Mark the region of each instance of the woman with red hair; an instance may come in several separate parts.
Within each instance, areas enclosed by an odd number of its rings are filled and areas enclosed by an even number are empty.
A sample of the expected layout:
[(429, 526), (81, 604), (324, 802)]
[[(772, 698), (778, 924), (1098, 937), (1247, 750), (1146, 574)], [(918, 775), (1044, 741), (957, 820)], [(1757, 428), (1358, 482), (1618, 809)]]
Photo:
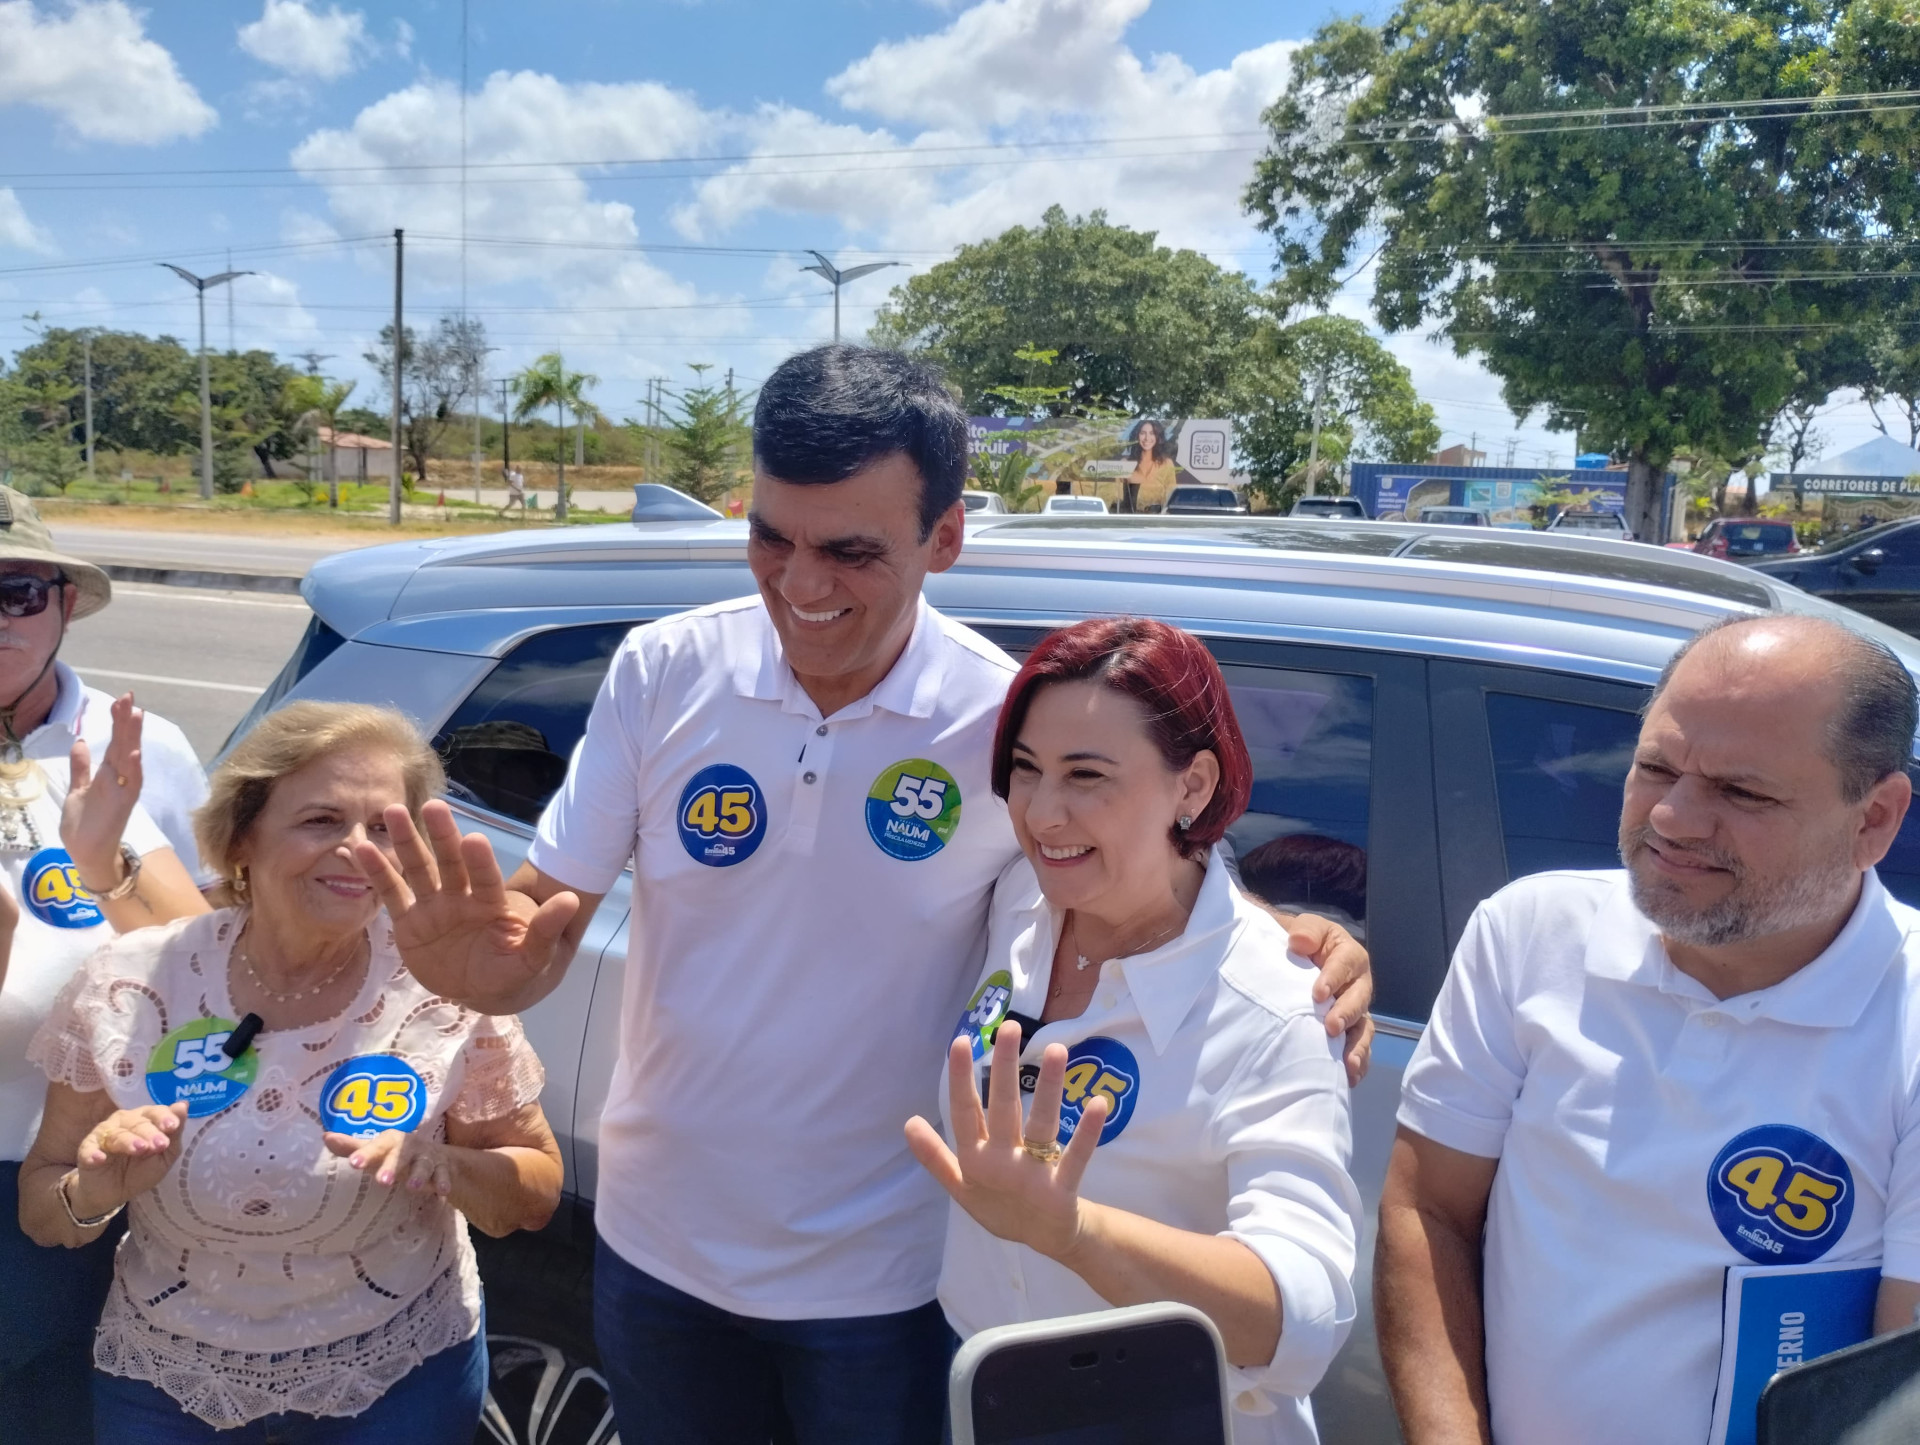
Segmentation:
[(999, 719), (992, 774), (1024, 853), (997, 882), (985, 966), (948, 1055), (947, 1139), (920, 1117), (906, 1126), (913, 1153), (954, 1197), (939, 1298), (962, 1337), (990, 1326), (1165, 1299), (1196, 1305), (1221, 1329), (1235, 1390), (1235, 1445), (1316, 1440), (1309, 1396), (1344, 1339), (1356, 1311), (1351, 1281), (1362, 1205), (1348, 1172), (1351, 1122), (1339, 1041), (1327, 1038), (1310, 963), (1289, 956), (1285, 930), (1235, 886), (1220, 841), (1249, 803), (1253, 770), (1219, 667), (1196, 637), (1153, 620), (1085, 621), (1043, 639), (1013, 682)]

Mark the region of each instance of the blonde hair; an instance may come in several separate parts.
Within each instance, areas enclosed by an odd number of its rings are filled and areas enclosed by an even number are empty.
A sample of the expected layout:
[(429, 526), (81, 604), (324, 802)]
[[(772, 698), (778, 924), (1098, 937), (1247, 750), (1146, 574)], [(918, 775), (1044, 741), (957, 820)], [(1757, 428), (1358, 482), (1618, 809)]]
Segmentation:
[(392, 708), (356, 703), (296, 701), (264, 716), (211, 774), (209, 799), (194, 813), (194, 830), (201, 857), (222, 879), (213, 891), (217, 904), (240, 902), (246, 889), (237, 857), (279, 781), (326, 756), (354, 748), (384, 752), (399, 762), (404, 780), (406, 806), (418, 824), (422, 804), (444, 792), (445, 776), (439, 759), (409, 718)]

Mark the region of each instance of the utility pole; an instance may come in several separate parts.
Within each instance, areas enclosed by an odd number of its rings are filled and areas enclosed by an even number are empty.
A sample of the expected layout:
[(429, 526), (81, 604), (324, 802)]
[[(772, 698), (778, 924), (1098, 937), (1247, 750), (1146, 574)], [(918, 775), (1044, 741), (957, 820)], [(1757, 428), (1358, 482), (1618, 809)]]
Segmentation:
[(1325, 385), (1324, 371), (1317, 377), (1312, 405), (1312, 416), (1310, 450), (1307, 472), (1307, 496), (1317, 495), (1317, 476), (1318, 444), (1322, 420), (1322, 407)]
[[(233, 289), (229, 287), (227, 293), (227, 315), (229, 335), (229, 342), (228, 351), (230, 355), (236, 353), (234, 294)], [(232, 270), (231, 249), (228, 248), (226, 255), (228, 269)]]
[(94, 327), (81, 330), (83, 345), (85, 402), (85, 454), (87, 478), (90, 484), (95, 483), (95, 445), (91, 359), (91, 343), (94, 337)]
[(208, 288), (231, 282), (239, 276), (256, 274), (249, 271), (227, 271), (213, 276), (202, 278), (174, 264), (160, 263), (196, 288), (198, 301), (201, 425), (201, 459), (200, 498), (210, 500), (213, 496), (211, 419), (210, 412), (210, 388), (206, 339), (205, 292)]
[(485, 356), (498, 348), (486, 347), (468, 356), (468, 391), (473, 403), (471, 463), (475, 505), (481, 504), (482, 449), (481, 444), (481, 393), (483, 384), (480, 373), (480, 364)]
[(392, 390), (391, 425), (392, 462), (390, 488), (389, 522), (397, 527), (401, 519), (402, 493), (402, 403), (404, 230), (396, 228), (394, 232), (395, 246), (393, 341), (391, 382)]
[(501, 390), (502, 423), (503, 431), (503, 474), (510, 469), (511, 460), (510, 447), (510, 418), (508, 396), (511, 379), (502, 377), (497, 382)]
[(834, 319), (833, 324), (833, 341), (837, 344), (840, 340), (840, 289), (847, 282), (888, 267), (905, 265), (906, 263), (895, 261), (868, 263), (844, 269), (837, 268), (819, 251), (809, 249), (808, 254), (815, 255), (818, 264), (801, 267), (801, 271), (819, 275), (833, 286)]
[(331, 354), (325, 354), (311, 350), (293, 354), (299, 359), (306, 363), (307, 375), (311, 377), (319, 376), (319, 363), (327, 359), (331, 359)]
[(555, 521), (564, 522), (568, 515), (565, 475), (565, 405), (566, 375), (563, 356), (556, 354), (560, 393), (556, 398), (556, 458), (557, 476), (556, 480)]

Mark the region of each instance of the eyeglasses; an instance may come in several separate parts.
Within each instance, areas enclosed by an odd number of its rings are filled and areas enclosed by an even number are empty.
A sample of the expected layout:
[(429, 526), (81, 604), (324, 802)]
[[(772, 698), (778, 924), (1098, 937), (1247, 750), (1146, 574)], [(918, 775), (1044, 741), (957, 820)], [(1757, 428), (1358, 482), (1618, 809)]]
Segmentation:
[(0, 613), (11, 618), (21, 618), (39, 615), (46, 610), (50, 597), (54, 590), (66, 586), (68, 578), (62, 577), (49, 579), (28, 575), (0, 576)]

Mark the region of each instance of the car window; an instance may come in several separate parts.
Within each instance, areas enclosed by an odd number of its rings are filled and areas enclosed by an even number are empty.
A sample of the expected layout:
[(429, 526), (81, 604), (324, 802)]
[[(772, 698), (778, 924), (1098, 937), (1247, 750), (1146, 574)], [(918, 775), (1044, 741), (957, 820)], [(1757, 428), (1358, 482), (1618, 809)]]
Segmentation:
[(1253, 763), (1254, 784), (1249, 808), (1228, 832), (1247, 889), (1278, 907), (1332, 916), (1366, 939), (1371, 758), (1374, 708), (1373, 681), (1369, 677), (1281, 669), (1229, 667), (1225, 670), (1234, 706)]
[(508, 653), (458, 708), (433, 743), (446, 769), (450, 795), (523, 822), (534, 823), (560, 784), (613, 655), (633, 625), (620, 622), (558, 628), (534, 634)]
[(1639, 717), (1631, 711), (1490, 691), (1485, 700), (1494, 761), (1497, 800), (1509, 879), (1555, 869), (1591, 869), (1619, 867), (1618, 832), (1623, 787), (1639, 730)]
[(342, 635), (315, 616), (296, 645), (287, 662), (235, 727), (222, 746), (223, 753), (247, 733), (260, 718), (276, 707), (287, 694), (346, 640)]

